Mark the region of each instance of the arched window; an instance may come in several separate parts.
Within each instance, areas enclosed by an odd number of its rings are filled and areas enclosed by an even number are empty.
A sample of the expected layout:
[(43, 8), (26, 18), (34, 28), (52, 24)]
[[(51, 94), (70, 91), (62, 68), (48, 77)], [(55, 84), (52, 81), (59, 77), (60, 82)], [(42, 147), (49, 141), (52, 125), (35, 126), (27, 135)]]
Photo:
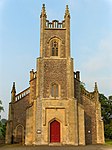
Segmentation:
[(53, 40), (51, 46), (51, 55), (54, 56), (58, 56), (58, 42), (55, 40)]
[(51, 85), (51, 96), (57, 98), (55, 97), (59, 97), (59, 88), (58, 84), (55, 84), (55, 83)]

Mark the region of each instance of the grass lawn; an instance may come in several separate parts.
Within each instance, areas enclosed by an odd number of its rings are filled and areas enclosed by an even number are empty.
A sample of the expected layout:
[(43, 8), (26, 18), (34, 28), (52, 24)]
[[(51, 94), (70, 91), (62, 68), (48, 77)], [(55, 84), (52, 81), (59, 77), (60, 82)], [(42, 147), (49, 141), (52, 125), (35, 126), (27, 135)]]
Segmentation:
[(105, 144), (108, 145), (112, 145), (112, 140), (106, 140)]

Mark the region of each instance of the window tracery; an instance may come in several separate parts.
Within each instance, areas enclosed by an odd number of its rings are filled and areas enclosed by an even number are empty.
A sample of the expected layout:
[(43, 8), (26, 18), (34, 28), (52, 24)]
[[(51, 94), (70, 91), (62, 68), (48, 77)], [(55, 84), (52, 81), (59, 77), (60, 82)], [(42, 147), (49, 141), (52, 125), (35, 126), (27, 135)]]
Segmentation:
[(58, 49), (59, 45), (57, 41), (58, 40), (52, 40), (51, 47), (51, 55), (54, 56), (58, 56), (58, 51), (59, 47)]

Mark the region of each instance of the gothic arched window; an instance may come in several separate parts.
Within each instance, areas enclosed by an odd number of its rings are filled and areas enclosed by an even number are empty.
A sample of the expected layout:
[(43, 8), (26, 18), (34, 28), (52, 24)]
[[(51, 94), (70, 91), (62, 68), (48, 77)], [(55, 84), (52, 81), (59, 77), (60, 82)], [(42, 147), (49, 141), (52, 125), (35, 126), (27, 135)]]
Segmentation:
[(58, 84), (54, 83), (55, 84), (51, 84), (51, 96), (57, 98), (55, 97), (59, 97), (59, 88)]
[(51, 55), (54, 56), (58, 56), (58, 42), (55, 40), (53, 40), (51, 46)]

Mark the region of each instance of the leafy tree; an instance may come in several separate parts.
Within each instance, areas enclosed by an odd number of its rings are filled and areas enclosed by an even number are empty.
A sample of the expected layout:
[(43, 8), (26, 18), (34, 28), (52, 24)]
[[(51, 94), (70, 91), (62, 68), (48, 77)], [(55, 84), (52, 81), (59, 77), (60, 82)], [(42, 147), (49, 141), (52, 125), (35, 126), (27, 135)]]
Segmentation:
[(112, 139), (112, 96), (108, 96), (110, 97), (108, 98), (102, 94), (99, 94), (99, 99), (101, 103), (101, 107), (102, 115), (104, 122), (104, 129), (105, 137), (111, 139)]
[(105, 137), (108, 139), (112, 139), (112, 122), (109, 124), (105, 124), (104, 128), (105, 126)]
[[(6, 125), (7, 124), (2, 121), (5, 119), (3, 119), (1, 120), (0, 121), (0, 138), (1, 138), (5, 137)], [(4, 111), (2, 104), (2, 101), (0, 99), (0, 114), (3, 110)], [(1, 119), (1, 114), (0, 115), (0, 119)]]
[(7, 120), (6, 119), (2, 119), (1, 122), (1, 131), (2, 137), (5, 137), (6, 133), (6, 124)]
[(85, 89), (85, 83), (84, 82), (80, 82), (80, 88)]
[(112, 96), (109, 96), (109, 99), (112, 103)]
[[(0, 99), (0, 112), (1, 114), (1, 111), (4, 111), (2, 104), (2, 101)], [(0, 115), (0, 119), (1, 119), (1, 115)]]

